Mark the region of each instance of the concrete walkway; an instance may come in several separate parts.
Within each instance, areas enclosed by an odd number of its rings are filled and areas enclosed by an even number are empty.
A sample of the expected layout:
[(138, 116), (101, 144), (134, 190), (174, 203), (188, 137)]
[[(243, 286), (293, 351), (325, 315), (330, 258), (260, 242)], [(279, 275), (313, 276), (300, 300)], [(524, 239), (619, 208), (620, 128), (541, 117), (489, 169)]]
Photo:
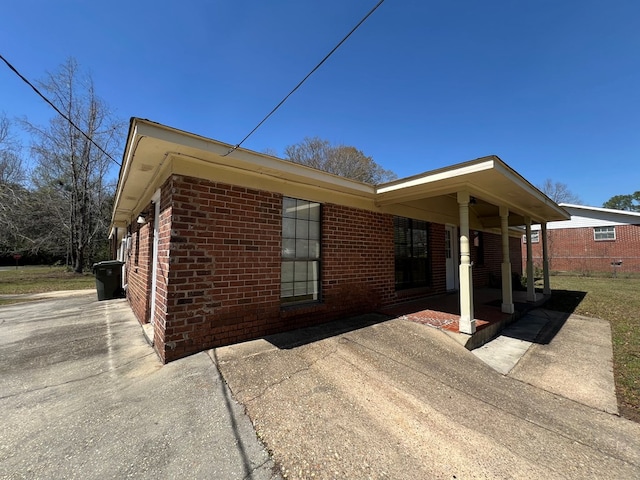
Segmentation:
[(536, 309), (527, 313), (524, 317), (507, 327), (498, 338), (472, 351), (475, 355), (500, 373), (589, 406), (614, 414), (618, 413), (613, 370), (612, 346), (610, 324), (604, 320), (573, 315), (542, 309)]
[(211, 358), (206, 352), (163, 366), (143, 338), (140, 327), (125, 300), (97, 301), (95, 290), (44, 294), (39, 301), (0, 306), (0, 410), (2, 414), (0, 433), (0, 479), (117, 478), (158, 479), (165, 478), (276, 479), (273, 462), (256, 436), (253, 427), (242, 406), (234, 400)]

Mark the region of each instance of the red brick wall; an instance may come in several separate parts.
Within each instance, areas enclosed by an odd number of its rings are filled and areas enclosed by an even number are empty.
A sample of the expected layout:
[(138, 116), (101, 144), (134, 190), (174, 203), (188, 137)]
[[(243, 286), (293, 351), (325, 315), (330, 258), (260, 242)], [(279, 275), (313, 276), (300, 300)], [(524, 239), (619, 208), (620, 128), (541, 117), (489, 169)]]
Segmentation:
[(131, 225), (131, 234), (130, 247), (126, 253), (126, 277), (124, 280), (127, 286), (127, 296), (131, 304), (132, 310), (140, 323), (147, 323), (149, 320), (149, 309), (150, 305), (148, 292), (151, 284), (150, 260), (150, 254), (152, 247), (152, 242), (153, 218), (150, 214), (148, 223), (142, 225), (137, 223)]
[(323, 305), (322, 314), (334, 318), (338, 316), (368, 312), (395, 300), (393, 220), (392, 216), (330, 204), (323, 204), (322, 245), (322, 279)]
[[(158, 270), (158, 284), (161, 289), (166, 276), (166, 324), (160, 319), (156, 324), (156, 347), (165, 362), (205, 349), (366, 312), (398, 301), (394, 285), (393, 216), (323, 203), (322, 242), (322, 303), (280, 307), (281, 226), (282, 196), (277, 194), (174, 175), (163, 188), (161, 224), (171, 222), (167, 240), (171, 254), (170, 262)], [(444, 226), (431, 225), (434, 283), (429, 293), (444, 292)], [(157, 316), (165, 308), (163, 302), (158, 301)], [(413, 294), (424, 295), (424, 290)]]
[[(593, 227), (548, 230), (548, 243), (551, 271), (568, 271), (586, 274), (590, 272), (614, 272), (610, 262), (622, 260), (622, 265), (616, 268), (617, 272), (640, 272), (640, 225), (619, 225), (615, 227), (616, 240), (594, 241), (594, 231)], [(542, 267), (542, 241), (532, 244), (533, 258), (535, 267)], [(526, 266), (526, 244), (522, 243), (522, 263)]]
[(161, 190), (159, 213), (158, 244), (158, 262), (156, 270), (156, 291), (151, 293), (155, 295), (155, 310), (152, 314), (154, 319), (154, 347), (164, 362), (169, 361), (166, 357), (165, 342), (169, 300), (169, 281), (170, 263), (169, 259), (172, 234), (172, 229), (173, 207), (171, 199), (171, 179), (165, 183)]
[(354, 314), (375, 310), (378, 306), (395, 301), (392, 216), (323, 203), (321, 286), (322, 303), (280, 307), (281, 226), (282, 195), (184, 177), (174, 176), (164, 190), (170, 191), (172, 219), (170, 244), (171, 258), (168, 277), (167, 315), (163, 359), (169, 361), (200, 350), (328, 321)]
[(515, 239), (510, 237), (509, 244), (510, 254), (511, 268), (512, 272), (522, 276), (524, 271), (522, 263), (519, 261), (522, 249), (521, 244), (521, 239), (516, 237)]
[[(160, 225), (155, 318), (155, 347), (165, 363), (198, 351), (366, 312), (414, 297), (445, 292), (444, 225), (431, 224), (429, 232), (432, 278), (431, 288), (396, 292), (394, 282), (393, 216), (326, 203), (322, 205), (321, 303), (281, 306), (280, 293), (282, 195), (183, 176), (173, 176), (163, 185), (160, 206)], [(154, 225), (150, 222), (140, 228), (140, 248), (137, 269), (130, 276), (129, 300), (139, 319), (145, 322), (144, 312), (149, 310), (150, 297), (143, 294), (151, 286), (149, 257), (152, 244), (151, 232)], [(494, 247), (495, 240), (485, 233), (485, 271), (500, 269), (487, 265), (493, 258), (488, 251)]]
[(163, 190), (168, 192), (168, 202), (171, 207), (171, 224), (169, 240), (170, 259), (168, 267), (164, 348), (164, 360), (169, 361), (205, 349), (263, 335), (282, 328), (283, 324), (279, 318), (281, 209), (281, 195), (174, 175)]
[[(478, 248), (474, 244), (474, 236), (471, 234), (471, 259), (474, 263), (473, 271), (474, 287), (492, 286), (499, 287), (501, 284), (502, 244), (501, 235), (491, 233), (483, 232), (482, 237), (484, 262), (480, 263)], [(509, 237), (509, 252), (512, 272), (522, 276), (521, 251), (521, 242), (519, 238), (513, 238)]]
[[(472, 273), (473, 271), (473, 284), (475, 288), (486, 286), (493, 280), (494, 273), (490, 262), (495, 261), (499, 273), (501, 260), (501, 251), (500, 236), (492, 235), (480, 231), (481, 241), (474, 231), (470, 231), (470, 246), (471, 260), (473, 263)], [(497, 237), (497, 242), (492, 240), (494, 239), (490, 237)], [(494, 252), (490, 248), (499, 248)], [(480, 253), (480, 248), (482, 248), (482, 259)]]

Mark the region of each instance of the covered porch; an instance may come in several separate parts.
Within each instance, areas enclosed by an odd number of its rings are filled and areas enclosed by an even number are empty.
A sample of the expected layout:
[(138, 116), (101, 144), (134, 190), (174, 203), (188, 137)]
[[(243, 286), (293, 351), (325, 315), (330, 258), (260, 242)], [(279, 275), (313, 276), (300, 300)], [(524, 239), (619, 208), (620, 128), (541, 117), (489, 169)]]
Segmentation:
[[(415, 311), (428, 311), (432, 322), (443, 321), (442, 327), (473, 336), (477, 330), (485, 329), (503, 315), (505, 320), (517, 314), (516, 306), (522, 299), (526, 304), (538, 302), (533, 281), (527, 281), (527, 292), (514, 292), (512, 281), (514, 271), (510, 251), (510, 239), (526, 235), (527, 259), (525, 276), (531, 280), (534, 276), (533, 256), (531, 250), (531, 224), (540, 224), (543, 250), (543, 294), (550, 294), (546, 222), (568, 219), (570, 215), (496, 156), (489, 156), (378, 186), (376, 193), (376, 204), (387, 211), (453, 227), (452, 244), (447, 246), (447, 290), (457, 294), (444, 297), (446, 305), (455, 301), (455, 305), (449, 305), (445, 310), (426, 308)], [(501, 240), (500, 251), (489, 252), (493, 258), (500, 258), (500, 286), (497, 310), (486, 311), (486, 302), (481, 298), (474, 298), (474, 279), (471, 249), (475, 240), (471, 234), (475, 232), (487, 232), (499, 235)], [(520, 255), (513, 261), (520, 262)], [(490, 318), (479, 318), (481, 314)]]
[(492, 288), (481, 288), (474, 291), (474, 313), (476, 328), (474, 334), (466, 334), (460, 331), (460, 301), (458, 292), (454, 292), (443, 295), (438, 295), (383, 308), (382, 313), (449, 332), (461, 335), (458, 339), (466, 348), (471, 349), (477, 348), (493, 338), (508, 325), (522, 317), (525, 313), (531, 309), (543, 304), (549, 296), (539, 292), (534, 292), (535, 296), (533, 301), (528, 301), (528, 291), (513, 291), (514, 312), (510, 313), (503, 312), (502, 305), (502, 293), (500, 289)]

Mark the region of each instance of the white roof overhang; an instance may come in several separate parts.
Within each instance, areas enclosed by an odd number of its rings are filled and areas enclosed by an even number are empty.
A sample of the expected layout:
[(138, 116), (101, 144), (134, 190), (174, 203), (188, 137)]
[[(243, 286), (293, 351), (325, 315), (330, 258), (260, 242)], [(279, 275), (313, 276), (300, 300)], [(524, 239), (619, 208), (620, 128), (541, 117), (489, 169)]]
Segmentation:
[(500, 227), (499, 206), (507, 207), (509, 211), (509, 226), (523, 225), (527, 216), (534, 223), (538, 223), (569, 219), (568, 213), (512, 169), (497, 156), (489, 156), (381, 185), (376, 188), (376, 203), (381, 206), (399, 204), (417, 205), (430, 203), (444, 209), (449, 208), (454, 216), (457, 215), (457, 192), (467, 192), (472, 198), (471, 209), (483, 228)]
[(233, 146), (134, 117), (131, 122), (116, 191), (111, 227), (124, 227), (148, 205), (154, 193), (171, 174), (186, 175), (293, 195), (302, 195), (309, 200), (345, 202), (370, 209), (375, 194), (373, 186), (351, 180), (277, 158), (243, 149), (237, 149), (229, 154)]
[[(457, 192), (466, 192), (473, 198), (470, 207), (472, 228), (496, 229), (500, 227), (499, 206), (509, 208), (509, 226), (523, 225), (527, 217), (536, 223), (570, 219), (568, 213), (533, 186), (496, 156), (485, 157), (380, 185), (376, 187), (334, 175), (267, 155), (240, 148), (233, 151), (230, 145), (142, 119), (132, 118), (117, 186), (111, 226), (111, 236), (118, 228), (130, 225), (136, 216), (147, 207), (156, 191), (172, 174), (201, 178), (323, 202), (412, 217), (440, 223), (459, 223)], [(118, 231), (118, 238), (124, 233), (122, 229)]]

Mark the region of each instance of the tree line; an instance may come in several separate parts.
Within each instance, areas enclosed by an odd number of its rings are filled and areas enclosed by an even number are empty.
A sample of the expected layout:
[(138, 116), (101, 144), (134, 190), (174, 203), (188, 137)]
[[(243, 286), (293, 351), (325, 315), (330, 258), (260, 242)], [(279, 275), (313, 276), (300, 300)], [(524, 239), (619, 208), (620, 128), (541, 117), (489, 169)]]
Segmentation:
[[(105, 102), (96, 94), (92, 78), (82, 72), (74, 59), (70, 58), (54, 72), (36, 84), (65, 116), (53, 116), (47, 125), (37, 125), (26, 119), (12, 120), (0, 112), (0, 262), (9, 263), (15, 254), (22, 254), (34, 263), (64, 263), (80, 274), (94, 262), (109, 258), (108, 233), (116, 179), (108, 175), (123, 147), (125, 123), (114, 116)], [(348, 178), (375, 185), (397, 178), (394, 172), (386, 170), (356, 147), (333, 144), (317, 137), (309, 137), (285, 148), (284, 159)], [(548, 179), (538, 188), (558, 203), (583, 203), (565, 184)], [(614, 196), (602, 205), (607, 208), (640, 211), (640, 190), (632, 194)], [(16, 133), (21, 128), (30, 135), (29, 162), (23, 160), (23, 148)]]
[[(70, 58), (55, 71), (35, 84), (67, 119), (59, 115), (52, 117), (47, 125), (37, 125), (27, 119), (11, 120), (4, 114), (0, 114), (0, 262), (11, 263), (14, 254), (20, 254), (30, 263), (64, 263), (80, 274), (94, 262), (109, 258), (108, 232), (116, 180), (108, 177), (112, 161), (122, 150), (125, 124), (112, 115), (106, 103), (96, 94), (92, 78), (81, 71), (75, 59)], [(396, 178), (393, 172), (385, 170), (370, 157), (354, 147), (343, 145), (332, 145), (327, 141), (314, 137), (286, 147), (284, 156), (287, 160), (367, 183), (377, 184)], [(23, 160), (24, 146), (20, 144), (16, 132), (21, 129), (30, 135), (29, 162)]]
[[(59, 69), (37, 83), (38, 87), (81, 132), (66, 119), (59, 115), (52, 117), (47, 125), (34, 124), (27, 119), (11, 120), (4, 114), (0, 115), (0, 257), (4, 257), (5, 263), (17, 253), (33, 263), (48, 263), (59, 262), (69, 265), (75, 272), (82, 273), (92, 262), (107, 259), (109, 255), (107, 235), (113, 199), (114, 181), (108, 175), (114, 155), (121, 151), (124, 123), (114, 118), (105, 102), (97, 96), (91, 76), (83, 74), (74, 58), (68, 60)], [(25, 162), (17, 133), (19, 128), (30, 134), (29, 162)]]

